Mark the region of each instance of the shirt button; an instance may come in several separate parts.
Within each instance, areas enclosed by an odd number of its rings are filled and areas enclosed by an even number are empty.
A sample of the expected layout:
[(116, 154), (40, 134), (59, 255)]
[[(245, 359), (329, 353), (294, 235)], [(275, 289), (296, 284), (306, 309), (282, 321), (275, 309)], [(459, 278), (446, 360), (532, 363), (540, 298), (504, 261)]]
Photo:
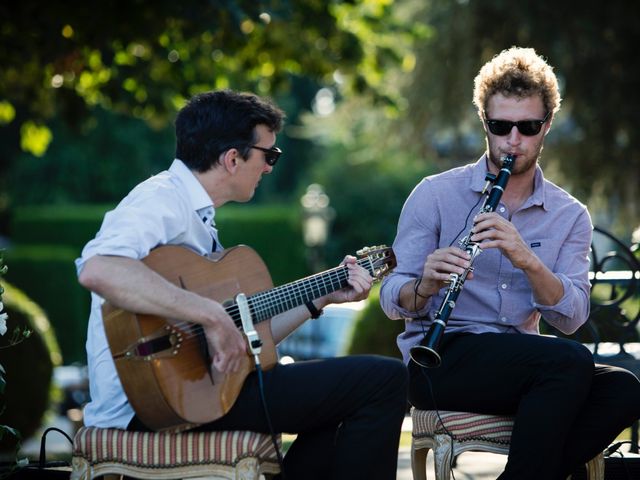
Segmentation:
[(500, 212), (504, 213), (505, 211), (505, 207), (500, 207), (499, 210)]
[(507, 284), (505, 283), (504, 282), (501, 286), (502, 289), (507, 289)]
[(507, 322), (507, 318), (506, 317), (502, 317), (501, 320), (503, 322)]

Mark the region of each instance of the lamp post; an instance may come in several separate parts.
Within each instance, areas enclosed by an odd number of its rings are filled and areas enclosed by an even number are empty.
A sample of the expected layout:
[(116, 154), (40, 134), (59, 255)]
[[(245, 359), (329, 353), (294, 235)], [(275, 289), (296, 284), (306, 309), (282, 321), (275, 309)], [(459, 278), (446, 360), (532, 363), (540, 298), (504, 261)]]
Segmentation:
[[(329, 205), (330, 201), (322, 186), (314, 183), (308, 186), (305, 194), (301, 197), (300, 201), (303, 208), (303, 234), (305, 246), (307, 247), (307, 259), (309, 266), (313, 273), (317, 273), (325, 268), (324, 255), (323, 251), (328, 239), (330, 223), (334, 216), (334, 211)], [(313, 322), (311, 325), (310, 339), (311, 347), (310, 356), (317, 358), (319, 352), (317, 348), (321, 339), (319, 322)]]
[(308, 186), (305, 194), (301, 197), (300, 201), (303, 208), (303, 230), (304, 242), (307, 248), (309, 267), (315, 272), (324, 268), (323, 250), (327, 242), (328, 238), (330, 222), (334, 219), (334, 210), (329, 206), (330, 200), (328, 196), (321, 185), (315, 183)]

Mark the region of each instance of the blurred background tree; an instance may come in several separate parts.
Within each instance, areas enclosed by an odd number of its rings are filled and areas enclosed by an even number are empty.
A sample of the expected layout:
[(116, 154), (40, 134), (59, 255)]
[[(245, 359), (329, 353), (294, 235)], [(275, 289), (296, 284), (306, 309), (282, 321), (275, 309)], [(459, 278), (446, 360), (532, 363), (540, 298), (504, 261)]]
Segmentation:
[[(305, 118), (306, 134), (322, 146), (318, 153), (323, 160), (315, 163), (311, 177), (332, 183), (326, 188), (331, 199), (350, 199), (351, 209), (338, 209), (335, 224), (338, 242), (350, 241), (348, 236), (364, 236), (372, 229), (386, 228), (387, 209), (398, 213), (400, 204), (421, 176), (476, 160), (485, 148), (483, 131), (472, 100), (473, 80), (482, 64), (501, 51), (514, 45), (533, 47), (550, 62), (558, 76), (563, 97), (562, 108), (554, 121), (541, 162), (549, 179), (563, 186), (589, 207), (595, 223), (611, 230), (628, 243), (632, 229), (640, 224), (640, 131), (634, 127), (640, 120), (639, 98), (640, 70), (636, 45), (640, 35), (634, 20), (640, 16), (640, 3), (624, 0), (608, 5), (589, 0), (576, 10), (565, 0), (554, 3), (525, 0), (515, 8), (507, 0), (408, 1), (394, 3), (397, 11), (410, 11), (409, 21), (423, 26), (413, 44), (415, 66), (405, 70), (406, 62), (387, 72), (385, 77), (397, 88), (395, 109), (377, 106), (360, 96), (342, 95), (339, 89), (324, 90), (332, 107)], [(370, 174), (364, 186), (354, 168)], [(387, 241), (396, 231), (388, 231), (383, 238)]]
[(475, 156), (483, 145), (479, 121), (471, 102), (473, 79), (482, 64), (500, 51), (513, 45), (533, 47), (550, 62), (559, 78), (564, 103), (547, 140), (543, 160), (546, 176), (566, 187), (578, 198), (589, 206), (595, 222), (613, 229), (627, 241), (633, 226), (640, 224), (640, 130), (634, 127), (640, 122), (640, 66), (637, 48), (640, 36), (635, 19), (640, 17), (640, 3), (630, 0), (605, 3), (589, 0), (581, 3), (578, 9), (571, 1), (544, 2), (527, 0), (514, 4), (505, 0), (461, 0), (449, 2), (436, 0), (427, 3), (417, 19), (430, 26), (434, 34), (427, 40), (417, 44), (416, 57), (418, 61), (410, 85), (405, 91), (409, 107), (404, 128), (410, 140), (422, 139), (423, 155), (440, 164), (456, 164)]
[[(0, 155), (0, 190), (6, 194), (0, 202), (0, 210), (14, 203), (114, 200), (140, 179), (139, 172), (148, 174), (167, 164), (173, 142), (170, 124), (177, 109), (194, 93), (215, 88), (250, 90), (276, 98), (289, 115), (289, 125), (295, 125), (299, 111), (307, 108), (319, 84), (340, 82), (342, 91), (373, 94), (379, 102), (393, 103), (377, 80), (390, 63), (403, 60), (396, 44), (388, 38), (388, 32), (403, 33), (403, 28), (390, 13), (392, 1), (319, 2), (314, 0), (284, 1), (228, 0), (215, 2), (188, 0), (181, 2), (110, 1), (96, 5), (74, 2), (57, 5), (30, 1), (0, 5), (0, 60), (4, 67), (0, 73), (0, 138), (4, 147)], [(265, 193), (286, 198), (311, 159), (294, 153), (305, 149), (285, 133), (282, 144), (291, 153), (283, 159), (284, 168), (277, 170)], [(8, 196), (10, 180), (42, 185), (43, 177), (48, 191)], [(88, 184), (87, 192), (67, 192), (78, 188), (79, 181)], [(123, 185), (92, 188), (105, 180)], [(157, 132), (142, 133), (138, 120)], [(165, 144), (157, 141), (160, 134), (167, 137)], [(68, 180), (56, 182), (64, 174)], [(276, 173), (286, 169), (286, 175)]]
[[(171, 119), (186, 98), (199, 91), (227, 87), (250, 90), (276, 98), (289, 114), (289, 124), (280, 141), (287, 152), (280, 167), (258, 193), (257, 201), (267, 198), (289, 201), (309, 180), (308, 168), (340, 154), (368, 158), (371, 175), (380, 164), (383, 174), (418, 162), (426, 173), (474, 159), (484, 147), (480, 127), (471, 103), (472, 80), (481, 64), (510, 45), (533, 46), (553, 64), (561, 81), (564, 103), (547, 143), (544, 161), (549, 176), (566, 186), (591, 208), (598, 220), (627, 235), (639, 221), (638, 190), (640, 163), (638, 92), (639, 69), (635, 47), (640, 33), (634, 23), (640, 13), (640, 3), (627, 0), (604, 4), (589, 0), (577, 10), (566, 0), (553, 3), (525, 0), (515, 8), (505, 0), (361, 0), (320, 2), (313, 0), (243, 0), (166, 2), (112, 1), (94, 5), (73, 2), (57, 5), (30, 1), (0, 5), (0, 61), (0, 139), (4, 147), (0, 155), (0, 211), (5, 213), (0, 232), (7, 232), (6, 216), (12, 204), (116, 200), (141, 178), (166, 166), (173, 144)], [(308, 143), (318, 138), (314, 131), (300, 133), (300, 116), (322, 101), (319, 92), (332, 91), (337, 108), (345, 104), (352, 121), (333, 121), (337, 152), (329, 151), (326, 139), (313, 151)], [(386, 145), (392, 136), (396, 144), (392, 151), (375, 150), (367, 134)], [(349, 145), (339, 144), (345, 136), (353, 138), (361, 136)]]
[[(113, 205), (138, 181), (168, 166), (174, 149), (172, 120), (177, 109), (195, 92), (227, 87), (273, 97), (288, 113), (287, 127), (277, 141), (286, 153), (272, 175), (263, 181), (254, 202), (288, 205), (292, 216), (298, 215), (300, 197), (310, 182), (322, 183), (336, 213), (324, 255), (331, 264), (364, 245), (392, 242), (400, 209), (409, 192), (422, 176), (477, 159), (484, 149), (483, 131), (471, 101), (474, 76), (483, 63), (512, 44), (533, 47), (553, 65), (561, 83), (563, 106), (547, 139), (542, 161), (547, 177), (564, 186), (589, 207), (595, 223), (611, 229), (624, 240), (640, 222), (639, 192), (640, 160), (639, 101), (640, 65), (637, 61), (639, 2), (624, 0), (604, 4), (586, 0), (578, 8), (569, 0), (546, 2), (523, 0), (516, 6), (504, 0), (239, 0), (159, 2), (113, 0), (92, 5), (80, 2), (48, 3), (25, 0), (14, 4), (0, 3), (0, 143), (0, 240), (19, 242), (14, 221), (22, 207), (57, 205), (70, 211), (75, 204)], [(39, 238), (32, 250), (53, 257), (49, 239)], [(35, 253), (8, 251), (8, 255), (35, 258)], [(37, 224), (19, 231), (38, 231)]]

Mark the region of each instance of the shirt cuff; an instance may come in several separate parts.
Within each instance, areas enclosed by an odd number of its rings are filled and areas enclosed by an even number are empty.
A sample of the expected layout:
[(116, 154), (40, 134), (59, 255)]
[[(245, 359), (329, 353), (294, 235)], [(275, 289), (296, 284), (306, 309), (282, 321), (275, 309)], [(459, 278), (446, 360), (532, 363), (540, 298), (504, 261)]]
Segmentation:
[(574, 306), (574, 293), (573, 289), (574, 287), (571, 281), (563, 274), (557, 272), (557, 276), (560, 280), (562, 284), (564, 294), (557, 304), (553, 305), (546, 305), (540, 304), (534, 301), (533, 302), (534, 307), (540, 311), (546, 319), (545, 313), (550, 313), (555, 316), (560, 315), (564, 317), (573, 317), (575, 311)]

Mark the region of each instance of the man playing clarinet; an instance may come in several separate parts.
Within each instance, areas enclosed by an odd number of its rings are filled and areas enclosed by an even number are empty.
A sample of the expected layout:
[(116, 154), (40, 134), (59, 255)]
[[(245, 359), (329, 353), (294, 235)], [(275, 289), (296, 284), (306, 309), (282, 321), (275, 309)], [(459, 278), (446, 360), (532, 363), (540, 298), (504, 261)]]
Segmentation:
[[(403, 207), (393, 248), (399, 265), (382, 284), (381, 305), (391, 319), (405, 319), (405, 330), (397, 339), (410, 373), (409, 400), (414, 407), (515, 416), (509, 458), (500, 479), (564, 479), (610, 444), (623, 429), (640, 416), (640, 381), (627, 370), (595, 364), (589, 350), (576, 341), (539, 335), (540, 317), (566, 335), (575, 332), (588, 318), (590, 288), (588, 274), (592, 224), (586, 207), (566, 192), (546, 179), (538, 163), (543, 145), (561, 101), (557, 80), (551, 66), (532, 49), (514, 47), (500, 53), (481, 68), (475, 80), (474, 102), (486, 135), (486, 152), (477, 162), (425, 178), (415, 187)], [(445, 300), (450, 282), (465, 275), (464, 288), (450, 310), (442, 337), (436, 344), (441, 363), (436, 369), (419, 364), (421, 348), (430, 343), (429, 330)], [(516, 158), (500, 200), (492, 211), (482, 209), (487, 174), (498, 175), (506, 157)], [(468, 248), (461, 248), (459, 242), (477, 244), (483, 252), (473, 258)]]

